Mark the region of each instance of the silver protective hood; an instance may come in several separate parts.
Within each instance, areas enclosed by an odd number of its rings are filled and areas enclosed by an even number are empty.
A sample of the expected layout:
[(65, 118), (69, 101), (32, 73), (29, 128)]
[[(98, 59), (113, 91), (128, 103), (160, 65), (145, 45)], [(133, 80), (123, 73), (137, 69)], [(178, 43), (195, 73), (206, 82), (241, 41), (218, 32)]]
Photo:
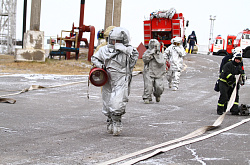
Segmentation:
[(182, 38), (180, 37), (176, 37), (174, 38), (173, 39), (173, 43), (176, 42), (177, 43), (181, 43), (182, 42)]
[(129, 46), (130, 40), (130, 35), (127, 29), (120, 27), (116, 27), (112, 29), (109, 34), (109, 44), (113, 44), (110, 42), (113, 40), (121, 40), (123, 44), (127, 46), (128, 44)]
[(155, 39), (151, 39), (149, 42), (149, 49), (155, 49), (160, 51), (160, 45), (159, 41)]

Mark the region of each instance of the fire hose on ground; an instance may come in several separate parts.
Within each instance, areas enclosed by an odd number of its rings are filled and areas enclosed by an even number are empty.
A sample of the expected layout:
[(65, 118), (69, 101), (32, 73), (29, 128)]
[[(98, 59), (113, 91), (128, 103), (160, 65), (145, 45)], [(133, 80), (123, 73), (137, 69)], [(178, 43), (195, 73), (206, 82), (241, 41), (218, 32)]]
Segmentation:
[[(177, 139), (172, 140), (153, 146), (144, 149), (124, 156), (107, 161), (103, 163), (98, 164), (101, 165), (108, 165), (120, 162), (136, 156), (138, 157), (125, 162), (121, 165), (129, 165), (134, 164), (143, 160), (145, 160), (156, 155), (160, 153), (166, 152), (182, 146), (200, 141), (204, 140), (217, 135), (223, 132), (227, 131), (243, 124), (249, 121), (250, 121), (250, 118), (242, 120), (242, 121), (237, 123), (218, 131), (209, 134), (204, 136), (200, 137), (197, 137), (203, 134), (210, 130), (213, 130), (219, 127), (223, 121), (227, 112), (229, 112), (234, 103), (234, 102), (236, 95), (236, 87), (235, 87), (228, 103), (228, 105), (226, 111), (210, 126), (206, 126), (202, 127), (187, 135)], [(236, 83), (237, 85), (239, 79), (239, 75), (236, 75)], [(195, 137), (197, 138), (191, 140), (187, 140)], [(143, 154), (147, 154), (146, 155), (140, 156), (138, 156)], [(151, 151), (154, 151), (150, 153), (147, 153)], [(173, 144), (176, 143), (178, 144)]]
[(82, 83), (88, 82), (86, 81), (80, 81), (78, 82), (74, 82), (65, 84), (52, 86), (46, 87), (45, 87), (38, 85), (32, 85), (28, 88), (26, 88), (16, 93), (4, 95), (0, 96), (0, 103), (8, 103), (13, 104), (17, 101), (15, 99), (9, 98), (3, 98), (1, 97), (6, 97), (16, 95), (30, 91), (35, 90), (41, 89), (44, 88), (53, 88), (65, 86), (77, 84)]

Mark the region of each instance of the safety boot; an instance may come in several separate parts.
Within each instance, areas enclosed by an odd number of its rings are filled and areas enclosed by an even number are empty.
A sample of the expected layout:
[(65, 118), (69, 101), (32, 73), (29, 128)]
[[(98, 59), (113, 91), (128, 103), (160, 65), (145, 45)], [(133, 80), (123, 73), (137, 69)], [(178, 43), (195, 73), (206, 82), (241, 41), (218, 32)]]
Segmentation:
[(169, 83), (169, 88), (172, 88), (172, 83)]
[(159, 96), (157, 97), (156, 98), (156, 102), (160, 102), (160, 96)]
[(222, 115), (224, 111), (224, 106), (221, 106), (217, 105), (217, 113), (218, 115)]
[(144, 103), (147, 104), (151, 103), (150, 102), (150, 100), (148, 99), (144, 99)]
[(172, 89), (173, 91), (177, 91), (179, 89), (177, 87), (173, 87)]
[(121, 116), (119, 115), (115, 115), (113, 116), (112, 114), (111, 118), (112, 116), (113, 126), (113, 135), (116, 136), (120, 135), (122, 130)]
[(114, 121), (113, 124), (113, 135), (116, 136), (120, 135), (122, 130), (122, 125), (121, 121)]
[(114, 133), (113, 132), (113, 122), (111, 118), (109, 117), (108, 116), (107, 123), (107, 132), (110, 134)]

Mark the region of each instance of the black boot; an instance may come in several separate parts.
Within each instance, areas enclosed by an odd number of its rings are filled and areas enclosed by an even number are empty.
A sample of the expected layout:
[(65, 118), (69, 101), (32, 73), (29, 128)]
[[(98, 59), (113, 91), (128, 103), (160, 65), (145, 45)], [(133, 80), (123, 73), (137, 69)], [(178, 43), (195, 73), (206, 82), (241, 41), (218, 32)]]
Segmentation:
[(224, 111), (224, 106), (219, 106), (218, 104), (217, 109), (217, 113), (218, 115), (222, 115)]

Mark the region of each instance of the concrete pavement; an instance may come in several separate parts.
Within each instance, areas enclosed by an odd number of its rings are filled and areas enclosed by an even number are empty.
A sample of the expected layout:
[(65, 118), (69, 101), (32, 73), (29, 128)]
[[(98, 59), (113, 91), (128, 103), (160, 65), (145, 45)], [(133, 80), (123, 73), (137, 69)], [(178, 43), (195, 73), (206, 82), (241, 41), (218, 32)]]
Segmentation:
[[(216, 107), (219, 94), (213, 90), (222, 57), (198, 54), (192, 54), (185, 57), (184, 61), (186, 65), (185, 69), (182, 73), (179, 91), (171, 91), (165, 81), (165, 90), (159, 103), (144, 104), (142, 99), (143, 89), (143, 81), (142, 74), (133, 77), (130, 95), (125, 114), (122, 119), (123, 129), (121, 136), (115, 137), (106, 132), (106, 118), (101, 112), (102, 105), (101, 88), (91, 85), (88, 90), (87, 76), (66, 76), (44, 75), (12, 75), (0, 76), (0, 95), (14, 93), (32, 85), (51, 86), (81, 81), (86, 82), (61, 87), (35, 90), (9, 97), (18, 100), (15, 104), (0, 103), (0, 164), (66, 164), (82, 164), (87, 165), (101, 163), (155, 145), (184, 136), (203, 126), (212, 125), (219, 116), (216, 113)], [(250, 165), (249, 122), (236, 128), (200, 142), (180, 147), (153, 157), (136, 164), (217, 164), (215, 165), (234, 164)], [(249, 117), (250, 116), (234, 116), (227, 114), (222, 124), (218, 129), (208, 132), (207, 134), (227, 127)], [(250, 104), (250, 84), (249, 79), (240, 90), (240, 104)], [(244, 59), (246, 74), (250, 78), (250, 59)]]

